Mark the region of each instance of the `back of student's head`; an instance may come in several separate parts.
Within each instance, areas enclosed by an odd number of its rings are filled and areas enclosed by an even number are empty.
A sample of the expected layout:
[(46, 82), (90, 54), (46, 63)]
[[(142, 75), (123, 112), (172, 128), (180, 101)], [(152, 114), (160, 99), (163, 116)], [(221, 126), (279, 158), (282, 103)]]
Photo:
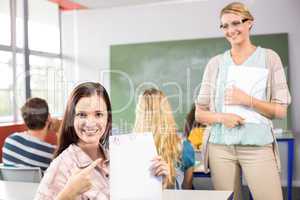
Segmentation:
[(28, 129), (33, 130), (39, 130), (44, 128), (48, 119), (49, 115), (49, 110), (47, 102), (43, 99), (39, 98), (31, 98), (26, 101), (26, 103), (22, 106), (21, 110), (21, 114), (24, 121), (24, 122), (28, 128)]
[(154, 135), (161, 134), (176, 134), (176, 126), (172, 110), (167, 98), (163, 92), (154, 88), (145, 90), (139, 97), (138, 102), (136, 109), (135, 132), (153, 132)]
[(75, 144), (79, 142), (79, 138), (76, 133), (74, 126), (75, 110), (76, 106), (80, 99), (86, 97), (90, 97), (96, 95), (102, 98), (106, 104), (107, 110), (108, 115), (106, 128), (104, 134), (100, 139), (99, 144), (101, 144), (108, 149), (108, 139), (111, 134), (112, 123), (111, 106), (109, 96), (106, 90), (100, 83), (94, 82), (84, 82), (75, 87), (72, 92), (68, 100), (67, 105), (62, 122), (58, 142), (58, 147), (54, 157), (56, 157), (62, 152), (71, 144)]
[(154, 136), (155, 143), (158, 154), (169, 164), (170, 170), (170, 175), (167, 180), (167, 184), (173, 185), (175, 181), (176, 172), (175, 171), (175, 163), (180, 163), (181, 145), (181, 141), (179, 137), (176, 132), (176, 124), (174, 119), (172, 110), (168, 100), (165, 94), (161, 91), (154, 88), (145, 90), (139, 97), (138, 102), (136, 109), (136, 118), (134, 128), (134, 132), (141, 133), (148, 132), (152, 132)]

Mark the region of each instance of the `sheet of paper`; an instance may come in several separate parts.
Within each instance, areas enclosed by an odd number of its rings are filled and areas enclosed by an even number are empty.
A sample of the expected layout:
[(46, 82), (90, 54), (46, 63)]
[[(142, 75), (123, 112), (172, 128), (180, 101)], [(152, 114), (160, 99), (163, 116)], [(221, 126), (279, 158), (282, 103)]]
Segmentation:
[(110, 157), (110, 195), (111, 200), (161, 200), (162, 196), (162, 185), (161, 178), (153, 176), (150, 169), (151, 165), (151, 161), (157, 154), (152, 133), (133, 133), (129, 134), (110, 136), (109, 141), (110, 147), (109, 151)]
[[(242, 90), (251, 96), (261, 100), (266, 100), (266, 92), (268, 76), (268, 69), (256, 67), (236, 66), (229, 66), (226, 87), (227, 88), (234, 86)], [(247, 123), (267, 123), (266, 119), (261, 115), (255, 111), (251, 108), (243, 106), (235, 105), (223, 105), (223, 112), (228, 113), (233, 113), (238, 115), (244, 118)]]

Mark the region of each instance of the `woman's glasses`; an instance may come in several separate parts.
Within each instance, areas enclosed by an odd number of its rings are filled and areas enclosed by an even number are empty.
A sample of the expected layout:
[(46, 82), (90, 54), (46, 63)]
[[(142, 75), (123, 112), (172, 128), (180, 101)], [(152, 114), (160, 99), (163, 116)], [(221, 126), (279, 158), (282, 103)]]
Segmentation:
[(230, 26), (235, 29), (238, 28), (244, 23), (250, 19), (240, 19), (242, 20), (237, 20), (233, 21), (230, 23), (225, 23), (220, 25), (220, 28), (223, 30), (228, 30)]

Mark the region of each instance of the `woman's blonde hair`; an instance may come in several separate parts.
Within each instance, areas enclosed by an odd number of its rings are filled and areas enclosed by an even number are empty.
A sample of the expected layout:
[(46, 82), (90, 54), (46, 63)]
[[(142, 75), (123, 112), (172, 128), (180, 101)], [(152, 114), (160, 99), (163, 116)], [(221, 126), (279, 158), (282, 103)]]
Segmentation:
[(244, 17), (246, 19), (252, 20), (253, 22), (254, 18), (247, 7), (242, 3), (238, 2), (234, 2), (227, 5), (222, 9), (220, 13), (220, 17), (221, 17), (225, 14), (232, 13), (230, 14), (235, 14)]
[(176, 125), (170, 105), (166, 97), (163, 92), (154, 88), (144, 90), (144, 94), (140, 95), (136, 109), (136, 118), (134, 128), (134, 132), (140, 133), (147, 132), (152, 132), (154, 135), (154, 139), (157, 151), (164, 161), (166, 161), (169, 167), (170, 171), (170, 175), (167, 179), (164, 186), (171, 187), (169, 186), (174, 186), (175, 182), (176, 174), (176, 164), (180, 163), (181, 155), (181, 141), (180, 137), (176, 134)]

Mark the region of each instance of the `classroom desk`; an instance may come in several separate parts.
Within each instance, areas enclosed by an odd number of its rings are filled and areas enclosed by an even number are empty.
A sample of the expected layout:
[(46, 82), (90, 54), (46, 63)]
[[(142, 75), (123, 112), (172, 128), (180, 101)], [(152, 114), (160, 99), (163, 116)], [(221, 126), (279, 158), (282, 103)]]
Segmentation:
[(288, 150), (287, 154), (288, 158), (287, 163), (287, 200), (292, 200), (292, 193), (293, 179), (294, 161), (294, 142), (295, 144), (293, 133), (291, 132), (287, 132), (279, 135), (276, 135), (276, 139), (278, 143), (286, 142), (288, 146)]
[(0, 181), (0, 200), (33, 200), (39, 184), (38, 183), (20, 182)]
[[(293, 178), (294, 162), (293, 164), (294, 158), (294, 137), (292, 132), (283, 132), (285, 133), (275, 135), (278, 143), (286, 142), (288, 146), (288, 150), (287, 155), (288, 158), (287, 163), (287, 200), (292, 200), (292, 184)], [(210, 173), (207, 174), (203, 173), (203, 166), (199, 165), (201, 166), (197, 166), (194, 171), (193, 177), (210, 177)]]
[(223, 191), (205, 190), (164, 190), (163, 192), (163, 196), (162, 200), (197, 200), (201, 199), (206, 200), (229, 200), (233, 199), (233, 192), (229, 191)]
[[(218, 200), (227, 200), (232, 199), (232, 194), (234, 194), (230, 191), (218, 191), (192, 190), (163, 190), (163, 196), (162, 200), (197, 200), (201, 199)], [(0, 200), (33, 200), (38, 187), (38, 183), (18, 182), (0, 181)]]

